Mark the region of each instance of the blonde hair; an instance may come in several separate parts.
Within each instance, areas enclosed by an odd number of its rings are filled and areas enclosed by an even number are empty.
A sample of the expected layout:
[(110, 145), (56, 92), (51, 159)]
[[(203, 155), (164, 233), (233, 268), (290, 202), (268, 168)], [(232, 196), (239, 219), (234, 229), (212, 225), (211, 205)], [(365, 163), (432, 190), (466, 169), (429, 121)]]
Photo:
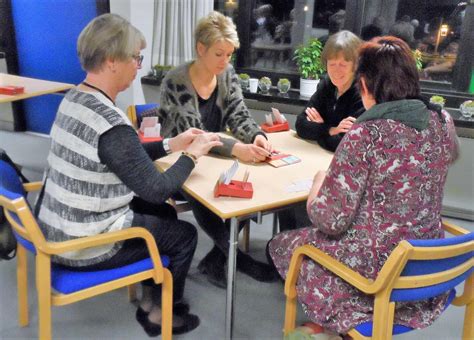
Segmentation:
[(344, 30), (330, 36), (325, 45), (321, 55), (322, 64), (326, 69), (328, 60), (336, 58), (341, 53), (346, 61), (350, 61), (353, 62), (354, 68), (357, 66), (358, 56), (360, 47), (362, 43), (361, 39), (351, 32), (346, 30)]
[(224, 40), (230, 42), (236, 49), (240, 47), (240, 43), (238, 37), (235, 25), (230, 17), (225, 16), (217, 11), (213, 11), (206, 17), (200, 19), (194, 33), (196, 48), (198, 42), (202, 43), (207, 48), (208, 48), (217, 41)]
[(124, 61), (132, 57), (137, 49), (142, 49), (146, 47), (146, 42), (143, 34), (126, 20), (120, 16), (113, 14), (104, 14), (92, 20), (82, 31), (79, 36), (77, 44), (77, 52), (82, 67), (86, 72), (99, 70), (108, 58), (121, 60)]

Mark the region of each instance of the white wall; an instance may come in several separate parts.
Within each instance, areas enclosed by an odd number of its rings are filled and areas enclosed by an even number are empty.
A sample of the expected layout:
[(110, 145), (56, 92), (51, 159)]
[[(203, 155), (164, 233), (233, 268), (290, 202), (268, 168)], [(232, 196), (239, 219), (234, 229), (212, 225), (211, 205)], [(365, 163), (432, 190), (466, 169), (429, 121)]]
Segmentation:
[(142, 76), (144, 76), (150, 71), (151, 67), (152, 42), (153, 30), (154, 0), (110, 0), (110, 9), (111, 13), (118, 14), (126, 19), (144, 34), (148, 46), (140, 53), (144, 55), (144, 60), (142, 65), (142, 69), (138, 71), (136, 78), (129, 89), (119, 94), (116, 101), (117, 106), (123, 110), (125, 110), (129, 105), (136, 104), (144, 104), (145, 100), (140, 80)]

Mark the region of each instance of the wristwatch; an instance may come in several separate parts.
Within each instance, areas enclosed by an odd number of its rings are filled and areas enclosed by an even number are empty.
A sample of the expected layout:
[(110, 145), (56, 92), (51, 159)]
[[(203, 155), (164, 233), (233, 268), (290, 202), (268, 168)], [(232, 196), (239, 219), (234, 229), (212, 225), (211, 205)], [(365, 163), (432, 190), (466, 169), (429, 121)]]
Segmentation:
[(170, 138), (167, 138), (163, 139), (163, 147), (166, 153), (169, 154), (171, 153), (171, 150), (169, 146), (169, 142)]

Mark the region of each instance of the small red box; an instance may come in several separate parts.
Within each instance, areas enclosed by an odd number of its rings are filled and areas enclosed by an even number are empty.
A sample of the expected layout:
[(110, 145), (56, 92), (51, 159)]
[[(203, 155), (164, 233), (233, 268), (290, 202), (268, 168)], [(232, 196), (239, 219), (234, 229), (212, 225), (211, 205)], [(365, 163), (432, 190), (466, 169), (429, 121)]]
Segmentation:
[(4, 86), (0, 86), (0, 94), (10, 95), (14, 95), (24, 93), (24, 87), (20, 86), (6, 85), (2, 85)]
[(270, 133), (275, 132), (288, 131), (289, 129), (289, 125), (287, 121), (283, 123), (277, 123), (272, 126), (270, 126), (265, 123), (262, 124), (261, 127), (264, 132)]
[(144, 137), (144, 134), (142, 132), (138, 131), (138, 135), (141, 143), (146, 143), (155, 142), (163, 140), (163, 137), (159, 136), (160, 137)]
[(227, 185), (225, 184), (219, 184), (217, 181), (214, 191), (214, 197), (225, 196), (237, 197), (242, 198), (253, 198), (253, 185), (249, 182), (245, 182), (233, 180)]

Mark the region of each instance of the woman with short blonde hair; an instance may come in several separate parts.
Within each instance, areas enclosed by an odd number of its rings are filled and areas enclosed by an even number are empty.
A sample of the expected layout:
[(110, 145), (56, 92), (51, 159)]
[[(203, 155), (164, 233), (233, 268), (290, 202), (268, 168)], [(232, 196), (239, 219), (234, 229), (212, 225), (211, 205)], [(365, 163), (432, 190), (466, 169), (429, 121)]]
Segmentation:
[(235, 24), (233, 23), (232, 19), (216, 11), (212, 11), (208, 16), (203, 18), (199, 21), (194, 33), (195, 42), (197, 51), (197, 46), (198, 42), (207, 47), (209, 47), (219, 40), (224, 40), (230, 43), (234, 46), (234, 49), (238, 49), (240, 46)]
[[(238, 78), (230, 62), (233, 52), (240, 46), (235, 26), (231, 19), (218, 12), (211, 12), (208, 16), (201, 19), (198, 23), (195, 31), (196, 51), (196, 59), (188, 63), (179, 66), (168, 72), (161, 87), (160, 109), (158, 113), (164, 137), (172, 137), (191, 127), (199, 128), (211, 132), (222, 132), (228, 129), (236, 139), (222, 138), (223, 146), (210, 151), (227, 157), (236, 157), (241, 161), (249, 163), (264, 161), (271, 150), (271, 146), (251, 115), (244, 102)], [(206, 274), (209, 281), (215, 285), (224, 288), (226, 287), (225, 262), (228, 251), (229, 227), (215, 214), (191, 197), (184, 194), (191, 205), (196, 219), (205, 232), (214, 240), (215, 246), (200, 263), (198, 267), (201, 273)], [(239, 251), (237, 257), (237, 269), (261, 281), (270, 281), (276, 278), (272, 269), (268, 264), (255, 261), (249, 256)]]

